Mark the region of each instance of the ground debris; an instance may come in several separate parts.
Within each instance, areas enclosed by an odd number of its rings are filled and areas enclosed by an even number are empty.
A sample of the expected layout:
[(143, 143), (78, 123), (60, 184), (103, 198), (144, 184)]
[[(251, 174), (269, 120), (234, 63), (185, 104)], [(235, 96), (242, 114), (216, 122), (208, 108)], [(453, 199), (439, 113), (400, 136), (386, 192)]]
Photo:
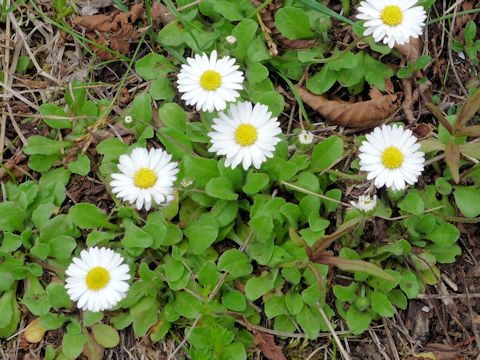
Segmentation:
[(278, 345), (275, 344), (274, 337), (273, 335), (269, 334), (253, 329), (254, 341), (259, 346), (261, 350), (263, 355), (269, 360), (287, 360), (283, 353), (282, 348)]
[[(86, 16), (78, 16), (73, 19), (73, 24), (86, 29), (88, 38), (100, 45), (104, 45), (112, 50), (119, 52), (123, 54), (128, 54), (130, 50), (130, 41), (138, 37), (138, 30), (133, 25), (139, 20), (143, 13), (143, 2), (132, 6), (131, 10), (128, 12), (115, 11), (109, 14), (101, 14)], [(112, 60), (116, 58), (112, 53), (100, 47), (93, 48), (101, 59), (106, 60)]]
[(397, 94), (388, 94), (384, 95), (374, 88), (370, 89), (370, 100), (353, 103), (348, 102), (338, 99), (330, 99), (323, 95), (314, 95), (307, 90), (301, 87), (296, 87), (303, 101), (322, 115), (329, 123), (346, 127), (355, 128), (362, 128), (378, 126), (388, 117), (394, 113), (399, 107)]

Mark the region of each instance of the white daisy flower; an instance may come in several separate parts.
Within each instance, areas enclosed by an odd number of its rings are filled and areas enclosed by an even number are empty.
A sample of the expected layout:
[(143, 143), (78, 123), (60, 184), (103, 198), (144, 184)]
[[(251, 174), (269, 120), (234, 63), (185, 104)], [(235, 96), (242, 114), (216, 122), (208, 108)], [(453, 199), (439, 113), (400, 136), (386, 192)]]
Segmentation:
[(240, 66), (235, 65), (235, 59), (227, 56), (217, 60), (217, 53), (214, 49), (210, 55), (210, 59), (206, 54), (200, 55), (196, 55), (195, 58), (187, 58), (188, 64), (183, 64), (177, 80), (179, 93), (183, 93), (181, 98), (186, 101), (186, 105), (196, 105), (196, 109), (211, 112), (215, 110), (220, 111), (226, 109), (226, 103), (235, 101), (239, 94), (237, 90), (241, 90), (244, 77), (242, 72), (238, 70)]
[(361, 169), (368, 172), (367, 180), (375, 179), (375, 186), (379, 188), (385, 185), (395, 190), (400, 190), (406, 188), (406, 183), (411, 185), (416, 183), (424, 168), (424, 153), (419, 151), (421, 145), (417, 141), (411, 130), (406, 130), (401, 127), (395, 125), (391, 126), (384, 125), (375, 129), (372, 133), (366, 135), (367, 140), (362, 143), (359, 153)]
[(298, 136), (298, 139), (301, 144), (306, 145), (311, 144), (313, 141), (314, 136), (312, 132), (304, 130), (302, 130)]
[(374, 40), (378, 42), (382, 41), (391, 48), (396, 44), (403, 44), (408, 43), (411, 37), (418, 38), (422, 33), (422, 28), (425, 24), (426, 16), (426, 12), (422, 6), (414, 6), (418, 0), (367, 0), (361, 2), (358, 9), (359, 13), (356, 18), (366, 20), (364, 25), (366, 29), (363, 35), (367, 36), (373, 34)]
[(351, 205), (356, 208), (364, 212), (369, 212), (375, 209), (377, 201), (377, 197), (375, 194), (372, 198), (368, 195), (360, 195), (357, 202), (353, 201), (351, 201)]
[(118, 302), (125, 298), (129, 288), (129, 284), (126, 281), (130, 279), (129, 266), (123, 263), (124, 260), (122, 256), (109, 249), (93, 247), (86, 250), (82, 250), (79, 258), (73, 258), (71, 263), (66, 270), (66, 286), (67, 292), (72, 301), (78, 301), (77, 307), (81, 309), (96, 312), (110, 309), (116, 306)]
[(212, 145), (208, 151), (226, 156), (225, 166), (235, 168), (241, 163), (246, 171), (252, 164), (255, 168), (259, 169), (262, 163), (273, 156), (276, 144), (281, 141), (278, 136), (281, 132), (280, 125), (276, 118), (273, 118), (266, 105), (258, 104), (253, 105), (251, 102), (240, 102), (231, 105), (229, 109), (228, 113), (223, 112), (219, 114), (219, 118), (214, 118), (212, 128), (216, 131), (208, 132)]
[(129, 124), (133, 122), (133, 120), (132, 116), (125, 116), (124, 121), (126, 124)]
[(176, 180), (176, 175), (179, 170), (176, 162), (171, 162), (172, 156), (160, 149), (152, 149), (149, 151), (143, 148), (137, 148), (132, 151), (131, 155), (124, 155), (120, 156), (118, 167), (121, 172), (112, 174), (112, 180), (110, 184), (113, 192), (117, 197), (127, 201), (132, 204), (136, 203), (136, 207), (139, 211), (143, 206), (148, 212), (153, 202), (161, 206), (167, 206), (174, 198), (174, 190), (173, 185)]

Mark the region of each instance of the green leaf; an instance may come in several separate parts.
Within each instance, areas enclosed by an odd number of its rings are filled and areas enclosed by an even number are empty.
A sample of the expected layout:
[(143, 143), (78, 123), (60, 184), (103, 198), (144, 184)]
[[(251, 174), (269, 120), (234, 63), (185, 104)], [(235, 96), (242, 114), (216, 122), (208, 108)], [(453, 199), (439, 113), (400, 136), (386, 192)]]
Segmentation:
[(71, 145), (71, 143), (67, 141), (52, 140), (41, 136), (35, 135), (27, 138), (28, 146), (23, 149), (24, 153), (28, 155), (40, 154), (41, 155), (52, 155), (60, 153), (60, 150), (67, 147)]
[(135, 70), (139, 76), (146, 80), (150, 80), (157, 79), (163, 77), (169, 73), (176, 71), (176, 69), (170, 62), (167, 58), (162, 55), (154, 53), (150, 53), (142, 58), (136, 62), (135, 66)]
[(80, 155), (77, 160), (74, 161), (69, 163), (68, 166), (69, 170), (73, 173), (78, 174), (82, 176), (86, 176), (90, 171), (90, 161), (87, 155)]
[(356, 306), (351, 306), (347, 312), (346, 319), (347, 324), (349, 329), (353, 334), (357, 335), (362, 333), (367, 330), (372, 320), (371, 312), (367, 311), (362, 312), (355, 307)]
[(81, 334), (70, 334), (68, 333), (64, 335), (62, 342), (62, 351), (65, 356), (69, 359), (76, 359), (82, 352), (87, 339), (85, 335)]
[(316, 339), (320, 331), (320, 323), (317, 316), (315, 316), (311, 309), (307, 306), (304, 306), (303, 310), (294, 317), (298, 323), (302, 328), (306, 334), (309, 339)]
[(306, 83), (307, 89), (313, 93), (319, 95), (324, 93), (328, 91), (334, 85), (337, 80), (337, 72), (331, 69), (328, 65), (324, 65), (321, 70), (308, 79)]
[(309, 19), (304, 10), (294, 7), (286, 6), (279, 9), (275, 14), (275, 24), (278, 30), (286, 37), (291, 40), (300, 39), (309, 39), (313, 38), (315, 34), (313, 32), (310, 27)]
[(255, 84), (260, 82), (267, 78), (269, 73), (268, 69), (263, 65), (259, 63), (253, 63), (248, 66), (246, 74), (248, 80), (250, 84)]
[(4, 232), (3, 241), (2, 239), (0, 250), (1, 251), (9, 253), (12, 253), (22, 246), (22, 241), (20, 236), (9, 232)]
[(236, 1), (218, 0), (214, 2), (213, 8), (216, 12), (220, 14), (228, 20), (231, 21), (241, 21), (244, 17), (241, 11), (241, 3)]
[(312, 156), (311, 169), (315, 171), (321, 171), (326, 169), (333, 165), (342, 155), (344, 150), (344, 145), (343, 141), (340, 137), (332, 136), (327, 139), (323, 141), (316, 145), (313, 151)]
[(227, 200), (235, 200), (238, 198), (238, 194), (234, 193), (233, 186), (229, 179), (225, 177), (217, 177), (211, 179), (206, 185), (205, 190), (208, 195), (218, 199)]
[(113, 233), (104, 232), (98, 231), (92, 231), (92, 232), (88, 234), (86, 241), (87, 246), (92, 247), (100, 243), (106, 243), (114, 239), (117, 235)]
[(447, 223), (443, 223), (436, 226), (433, 231), (426, 234), (426, 238), (430, 240), (439, 246), (446, 247), (454, 244), (458, 240), (460, 236), (460, 232), (457, 227), (452, 224)]
[(41, 115), (44, 115), (43, 119), (47, 125), (53, 128), (59, 129), (63, 129), (72, 128), (72, 123), (67, 114), (62, 108), (54, 104), (47, 104), (41, 104), (39, 111)]
[(74, 238), (70, 236), (62, 235), (51, 239), (48, 244), (50, 248), (49, 255), (54, 258), (62, 260), (71, 258), (71, 252), (76, 248), (77, 244)]
[(459, 256), (462, 252), (460, 246), (456, 245), (447, 246), (429, 245), (424, 249), (436, 257), (437, 262), (442, 263), (454, 263), (456, 256)]
[(105, 348), (112, 348), (116, 346), (120, 343), (120, 337), (117, 330), (110, 326), (105, 324), (95, 324), (91, 327), (93, 336), (96, 342), (100, 345)]
[(245, 19), (236, 25), (231, 34), (237, 38), (237, 42), (234, 51), (234, 56), (240, 61), (244, 60), (251, 45), (252, 40), (255, 36), (258, 26), (254, 20), (250, 19)]
[(158, 79), (153, 80), (150, 87), (150, 94), (153, 100), (159, 100), (172, 101), (176, 94), (171, 82), (167, 77), (163, 77)]
[(395, 312), (394, 308), (389, 300), (386, 295), (379, 291), (375, 290), (369, 295), (370, 299), (370, 302), (373, 310), (381, 316), (384, 317), (389, 317), (393, 316)]
[(159, 116), (160, 120), (163, 124), (167, 126), (175, 129), (181, 132), (185, 132), (187, 127), (188, 119), (186, 112), (178, 104), (174, 103), (167, 103), (162, 105), (159, 109)]
[(193, 319), (197, 317), (201, 314), (202, 306), (202, 302), (191, 294), (182, 291), (175, 294), (176, 298), (174, 304), (174, 310), (180, 315), (185, 317), (189, 319)]
[(454, 196), (457, 207), (461, 210), (464, 215), (469, 218), (473, 218), (480, 215), (480, 189), (474, 185), (470, 187), (455, 187)]
[(270, 273), (265, 276), (259, 277), (253, 277), (248, 280), (245, 285), (245, 294), (248, 299), (254, 301), (256, 300), (269, 291), (273, 289), (274, 285), (274, 278)]
[(213, 243), (217, 238), (219, 229), (218, 224), (213, 216), (204, 214), (195, 221), (191, 222), (187, 227), (184, 232), (186, 236), (189, 240), (189, 248), (192, 253), (196, 255), (200, 255), (204, 253)]
[(195, 157), (191, 155), (186, 155), (180, 163), (180, 168), (184, 174), (183, 175), (188, 178), (195, 179), (195, 183), (198, 188), (204, 188), (210, 179), (214, 178), (219, 176), (216, 160), (210, 159)]
[(72, 303), (65, 287), (65, 286), (59, 283), (50, 283), (46, 289), (50, 305), (55, 309), (64, 308), (70, 309), (72, 307)]
[(163, 45), (176, 47), (181, 45), (184, 41), (184, 29), (176, 21), (172, 21), (174, 22), (169, 23), (162, 28), (158, 34), (157, 39), (158, 42)]
[(333, 292), (336, 298), (342, 301), (347, 302), (352, 302), (354, 301), (356, 296), (356, 292), (358, 288), (358, 283), (354, 282), (348, 286), (335, 285), (333, 288)]
[(225, 271), (229, 273), (236, 278), (248, 275), (252, 273), (253, 268), (248, 257), (242, 252), (236, 249), (229, 249), (223, 253), (220, 257), (218, 261), (217, 266), (220, 271)]
[(423, 200), (420, 196), (419, 190), (414, 189), (409, 191), (405, 197), (398, 203), (398, 207), (402, 210), (413, 214), (418, 215), (423, 213), (425, 209), (425, 204)]
[(0, 204), (0, 230), (5, 231), (13, 232), (14, 231), (21, 231), (25, 229), (23, 224), (26, 216), (25, 210), (20, 207), (15, 203), (10, 201), (6, 201), (1, 203)]
[(79, 227), (83, 229), (105, 228), (108, 229), (117, 229), (117, 226), (109, 222), (108, 217), (104, 212), (94, 205), (89, 203), (79, 203), (70, 208), (69, 215), (73, 223)]
[(286, 294), (285, 299), (285, 304), (287, 309), (291, 315), (296, 315), (301, 312), (304, 306), (304, 302), (302, 296), (298, 293), (294, 291), (290, 291)]
[(89, 327), (103, 319), (103, 314), (102, 312), (98, 312), (84, 311), (83, 314), (83, 325)]
[(234, 311), (241, 312), (245, 311), (246, 307), (246, 299), (244, 295), (240, 292), (236, 290), (232, 290), (227, 292), (222, 295), (222, 304), (228, 308), (229, 309)]
[(153, 237), (147, 232), (140, 228), (130, 221), (124, 221), (125, 234), (121, 242), (123, 245), (129, 248), (138, 248), (145, 249), (149, 247), (153, 244)]
[(269, 176), (263, 173), (256, 173), (252, 171), (248, 171), (246, 181), (242, 188), (243, 192), (249, 195), (251, 195), (255, 194), (259, 192), (268, 185), (269, 181)]
[(406, 271), (402, 276), (401, 280), (399, 285), (402, 290), (407, 296), (410, 299), (416, 298), (418, 294), (420, 291), (420, 286), (417, 278), (414, 273), (410, 271)]

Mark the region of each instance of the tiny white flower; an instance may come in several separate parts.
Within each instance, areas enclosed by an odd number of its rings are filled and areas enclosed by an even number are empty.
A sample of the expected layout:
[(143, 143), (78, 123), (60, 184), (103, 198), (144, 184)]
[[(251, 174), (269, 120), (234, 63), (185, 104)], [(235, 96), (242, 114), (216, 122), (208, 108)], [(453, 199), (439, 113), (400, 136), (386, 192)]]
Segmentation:
[(176, 175), (179, 170), (176, 162), (171, 162), (172, 156), (160, 149), (152, 149), (149, 151), (143, 148), (137, 148), (132, 151), (131, 155), (124, 155), (120, 156), (118, 167), (121, 172), (112, 174), (112, 180), (110, 184), (112, 187), (112, 191), (117, 197), (127, 201), (132, 204), (136, 203), (136, 207), (139, 211), (143, 206), (148, 212), (153, 202), (161, 206), (167, 206), (174, 198), (174, 190), (173, 186), (176, 179)]
[(127, 125), (128, 124), (132, 123), (133, 119), (132, 116), (125, 116), (124, 121)]
[(93, 247), (86, 250), (82, 250), (79, 258), (75, 256), (66, 271), (67, 278), (65, 286), (68, 294), (72, 301), (77, 301), (77, 307), (81, 309), (96, 312), (110, 309), (116, 306), (125, 297), (129, 289), (129, 285), (126, 281), (130, 279), (129, 266), (123, 263), (124, 260), (122, 256), (109, 249)]
[(313, 141), (314, 136), (312, 132), (304, 130), (302, 130), (298, 136), (298, 139), (301, 144), (307, 145), (312, 143)]
[(230, 35), (226, 37), (226, 40), (228, 43), (233, 45), (234, 44), (237, 42), (237, 38), (235, 36), (231, 35)]
[(266, 105), (258, 104), (253, 105), (251, 102), (240, 102), (231, 105), (229, 109), (228, 113), (223, 112), (219, 114), (219, 117), (214, 119), (212, 127), (214, 131), (208, 133), (212, 144), (209, 151), (226, 156), (225, 166), (235, 168), (241, 163), (246, 171), (252, 164), (255, 168), (259, 169), (262, 163), (273, 156), (276, 144), (281, 141), (278, 136), (281, 132), (280, 125), (276, 118), (273, 118)]
[(361, 170), (368, 172), (367, 179), (370, 180), (375, 179), (375, 186), (378, 188), (385, 186), (394, 190), (401, 190), (406, 188), (406, 184), (412, 184), (416, 183), (424, 168), (424, 153), (419, 150), (421, 146), (417, 141), (411, 130), (406, 130), (396, 125), (390, 126), (385, 125), (375, 128), (372, 133), (366, 135), (367, 140), (362, 143), (359, 156), (360, 160)]
[(180, 184), (183, 188), (187, 188), (191, 186), (193, 183), (194, 182), (193, 179), (185, 178), (183, 179), (182, 180)]
[(183, 64), (177, 80), (179, 93), (183, 93), (181, 98), (186, 101), (186, 105), (196, 105), (196, 109), (211, 112), (215, 110), (220, 111), (225, 109), (227, 102), (234, 102), (239, 95), (238, 90), (242, 90), (242, 84), (244, 79), (243, 72), (238, 71), (239, 66), (235, 64), (235, 59), (227, 56), (217, 60), (217, 53), (214, 49), (210, 55), (210, 59), (206, 54), (200, 55), (196, 55), (195, 58), (187, 58), (188, 64)]
[(356, 208), (364, 212), (369, 212), (375, 209), (377, 201), (377, 197), (375, 194), (372, 198), (368, 195), (360, 195), (357, 202), (353, 201), (351, 201), (351, 205)]
[(367, 36), (373, 34), (374, 41), (378, 42), (382, 41), (391, 48), (396, 44), (403, 44), (408, 43), (411, 37), (418, 38), (422, 33), (422, 28), (425, 24), (425, 21), (427, 16), (423, 6), (415, 6), (418, 0), (368, 0), (360, 2), (359, 13), (356, 18), (366, 20), (364, 25), (366, 29), (363, 35)]

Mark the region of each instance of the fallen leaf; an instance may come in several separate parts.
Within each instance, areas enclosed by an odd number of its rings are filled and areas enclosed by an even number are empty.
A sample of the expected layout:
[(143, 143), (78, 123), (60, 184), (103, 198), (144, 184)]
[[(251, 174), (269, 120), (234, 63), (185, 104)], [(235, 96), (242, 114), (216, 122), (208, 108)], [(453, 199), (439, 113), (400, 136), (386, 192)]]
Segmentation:
[[(110, 14), (101, 14), (86, 16), (78, 16), (73, 19), (73, 25), (80, 26), (87, 30), (87, 37), (91, 40), (100, 45), (104, 45), (109, 48), (126, 55), (130, 50), (130, 41), (138, 36), (138, 32), (133, 26), (143, 14), (143, 2), (132, 6), (130, 12), (124, 12), (116, 11)], [(91, 46), (96, 52), (98, 56), (104, 60), (111, 60), (115, 58), (110, 52), (102, 48)]]
[(45, 334), (46, 330), (40, 323), (40, 318), (35, 318), (27, 327), (24, 333), (25, 339), (30, 343), (36, 343), (41, 342)]
[(399, 107), (397, 94), (389, 94), (383, 95), (377, 90), (373, 88), (370, 91), (371, 100), (353, 103), (346, 102), (342, 100), (330, 100), (325, 96), (312, 94), (307, 90), (297, 85), (297, 89), (303, 101), (322, 115), (329, 123), (346, 127), (359, 128), (375, 127), (383, 123), (385, 119), (394, 113)]
[(398, 50), (408, 61), (409, 62), (414, 62), (420, 57), (422, 49), (421, 48), (421, 40), (418, 38), (410, 38), (410, 41), (402, 45), (398, 44), (397, 44), (393, 47)]
[(259, 346), (263, 355), (269, 360), (287, 360), (282, 351), (282, 348), (278, 345), (275, 344), (274, 337), (273, 335), (269, 334), (253, 329), (254, 342)]
[(430, 343), (425, 345), (425, 349), (431, 350), (435, 356), (435, 360), (463, 360), (465, 357), (459, 352), (457, 347), (452, 345), (448, 345), (437, 343)]

